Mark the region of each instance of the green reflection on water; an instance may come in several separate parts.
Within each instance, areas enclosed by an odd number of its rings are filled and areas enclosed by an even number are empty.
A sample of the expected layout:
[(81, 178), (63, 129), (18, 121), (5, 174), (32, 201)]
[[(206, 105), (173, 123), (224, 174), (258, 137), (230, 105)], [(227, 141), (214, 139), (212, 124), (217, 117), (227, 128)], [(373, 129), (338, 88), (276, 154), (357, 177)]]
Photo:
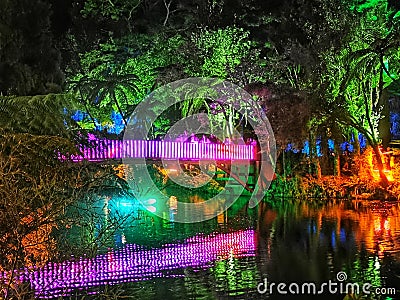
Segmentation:
[[(230, 296), (236, 296), (245, 294), (249, 290), (256, 291), (257, 280), (260, 278), (258, 269), (256, 264), (254, 260), (252, 261), (247, 258), (237, 259), (231, 257), (227, 259), (220, 260), (215, 263), (215, 267), (211, 268), (211, 272), (212, 272), (215, 278), (215, 283), (216, 291), (222, 292), (227, 290)], [(244, 264), (246, 265), (246, 269), (242, 269)]]
[[(150, 279), (142, 284), (130, 284), (134, 295), (139, 288), (151, 299), (160, 294), (166, 289), (173, 290), (180, 298), (205, 299), (217, 299), (223, 297), (257, 297), (256, 286), (265, 277), (274, 282), (315, 282), (320, 283), (336, 279), (336, 274), (340, 271), (347, 272), (348, 282), (363, 284), (370, 283), (375, 287), (400, 287), (400, 246), (400, 216), (398, 203), (385, 204), (372, 202), (314, 201), (306, 202), (295, 199), (291, 200), (276, 201), (266, 200), (253, 210), (247, 210), (246, 205), (248, 198), (243, 196), (226, 212), (215, 218), (201, 223), (189, 224), (174, 223), (157, 217), (145, 210), (133, 200), (123, 197), (101, 198), (91, 203), (80, 204), (79, 209), (84, 211), (80, 227), (72, 228), (75, 233), (69, 237), (74, 243), (97, 244), (97, 251), (102, 251), (108, 247), (123, 247), (124, 243), (132, 243), (154, 247), (169, 243), (179, 243), (191, 236), (216, 232), (226, 232), (253, 227), (256, 231), (256, 244), (257, 250), (253, 257), (238, 258), (234, 257), (221, 257), (214, 262), (210, 262), (209, 268), (200, 270), (186, 269), (177, 271), (183, 278)], [(368, 299), (391, 299), (384, 297), (372, 296)], [(155, 283), (163, 285), (164, 287), (153, 288)]]

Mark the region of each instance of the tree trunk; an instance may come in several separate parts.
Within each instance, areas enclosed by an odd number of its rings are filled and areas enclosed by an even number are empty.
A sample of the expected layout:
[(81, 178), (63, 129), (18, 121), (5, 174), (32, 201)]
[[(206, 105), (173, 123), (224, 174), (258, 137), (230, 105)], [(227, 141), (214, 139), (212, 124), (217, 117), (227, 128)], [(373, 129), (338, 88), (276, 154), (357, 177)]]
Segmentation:
[(354, 154), (357, 156), (361, 155), (360, 154), (360, 143), (358, 135), (359, 134), (357, 130), (354, 130), (353, 135), (354, 133)]
[(340, 177), (341, 176), (340, 161), (340, 151), (338, 145), (338, 144), (335, 140), (334, 142), (334, 148), (335, 158), (334, 169), (335, 167), (334, 173), (335, 175)]
[(319, 158), (317, 157), (314, 159), (316, 160), (316, 164), (317, 178), (320, 179), (321, 179), (322, 175), (321, 167)]
[(111, 95), (113, 99), (115, 104), (116, 104), (118, 111), (121, 115), (123, 121), (125, 125), (126, 128), (127, 124), (127, 121), (119, 104), (115, 94), (115, 91), (113, 91), (112, 90)]
[(379, 119), (378, 126), (379, 135), (382, 141), (382, 144), (384, 148), (388, 148), (391, 138), (390, 125), (391, 127), (390, 120), (390, 115), (389, 104), (388, 97), (389, 99), (388, 93), (386, 89), (384, 89), (381, 94), (381, 96), (379, 99), (379, 105), (382, 109), (381, 114), (382, 117)]
[(384, 166), (382, 160), (381, 153), (379, 149), (379, 145), (375, 144), (372, 146), (375, 154), (377, 165), (381, 181), (381, 185), (385, 188), (389, 186), (389, 182), (384, 171)]
[(330, 165), (331, 159), (330, 152), (328, 144), (328, 139), (324, 136), (322, 137), (321, 138), (321, 151), (323, 154), (321, 158), (320, 159), (321, 175), (329, 175), (333, 174), (331, 167), (331, 163)]
[(361, 148), (359, 138), (359, 134), (357, 130), (355, 130), (353, 131), (354, 137), (354, 153), (353, 157), (356, 159), (353, 159), (353, 167), (352, 171), (356, 172), (355, 173), (357, 175), (360, 169), (360, 162)]
[(309, 158), (310, 162), (309, 173), (312, 177), (313, 176), (315, 175), (315, 170), (316, 166), (315, 161), (315, 149), (314, 145), (315, 145), (314, 135), (310, 132), (309, 137)]

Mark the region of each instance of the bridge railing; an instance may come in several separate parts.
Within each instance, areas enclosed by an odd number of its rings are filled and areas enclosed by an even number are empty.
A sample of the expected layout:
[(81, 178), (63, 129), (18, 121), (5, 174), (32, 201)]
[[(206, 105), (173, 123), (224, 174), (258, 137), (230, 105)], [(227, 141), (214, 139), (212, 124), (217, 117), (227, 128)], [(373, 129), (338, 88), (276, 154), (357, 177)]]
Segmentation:
[(201, 142), (180, 142), (170, 141), (148, 140), (97, 140), (92, 142), (90, 146), (80, 146), (80, 151), (83, 155), (76, 155), (72, 157), (74, 161), (86, 160), (91, 161), (116, 160), (127, 158), (168, 159), (195, 160), (205, 159), (226, 160), (255, 160), (256, 152), (256, 148), (255, 144), (221, 144)]

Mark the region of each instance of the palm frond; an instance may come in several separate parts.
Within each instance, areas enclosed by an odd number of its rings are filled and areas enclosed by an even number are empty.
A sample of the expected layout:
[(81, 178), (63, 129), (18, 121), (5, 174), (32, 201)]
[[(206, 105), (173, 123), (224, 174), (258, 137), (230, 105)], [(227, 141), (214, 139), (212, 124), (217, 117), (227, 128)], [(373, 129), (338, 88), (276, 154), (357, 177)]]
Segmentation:
[(67, 128), (72, 129), (77, 128), (75, 122), (68, 116), (68, 112), (72, 107), (67, 95), (59, 94), (47, 94), (49, 95), (26, 96), (14, 97), (12, 96), (0, 97), (0, 127), (3, 132), (22, 133), (29, 133), (43, 135), (70, 137), (72, 133)]

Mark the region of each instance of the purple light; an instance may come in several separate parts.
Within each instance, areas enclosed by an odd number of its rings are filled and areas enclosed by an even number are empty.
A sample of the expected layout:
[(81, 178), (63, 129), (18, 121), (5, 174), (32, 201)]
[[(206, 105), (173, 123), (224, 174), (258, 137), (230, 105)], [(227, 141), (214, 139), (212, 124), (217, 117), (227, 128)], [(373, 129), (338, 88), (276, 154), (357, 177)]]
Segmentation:
[[(93, 141), (94, 146), (90, 147), (84, 146), (80, 146), (80, 150), (83, 155), (76, 156), (72, 156), (73, 161), (80, 161), (84, 160), (95, 161), (99, 161), (108, 159), (137, 158), (169, 159), (196, 160), (204, 159), (229, 160), (254, 160), (257, 146), (253, 143), (246, 145), (238, 145), (231, 143), (227, 144), (214, 144), (203, 140), (197, 141), (193, 141), (189, 143), (174, 142), (168, 141), (144, 140), (129, 140), (125, 141), (113, 140), (97, 140)], [(60, 160), (64, 158), (62, 155), (59, 155)]]
[[(194, 236), (188, 239), (183, 243), (167, 244), (159, 248), (147, 248), (143, 246), (134, 244), (127, 244), (124, 248), (111, 250), (107, 253), (99, 255), (93, 258), (81, 258), (76, 261), (67, 261), (60, 263), (49, 263), (43, 268), (31, 270), (25, 269), (17, 273), (21, 281), (29, 281), (35, 292), (35, 296), (41, 298), (51, 298), (68, 295), (75, 289), (90, 289), (90, 287), (127, 282), (146, 280), (158, 277), (170, 277), (174, 276), (165, 271), (189, 267), (195, 267), (206, 268), (211, 262), (221, 259), (246, 257), (255, 255), (255, 233), (253, 229), (228, 233), (212, 234), (207, 236), (201, 235)], [(7, 274), (3, 273), (0, 280), (6, 280)]]

